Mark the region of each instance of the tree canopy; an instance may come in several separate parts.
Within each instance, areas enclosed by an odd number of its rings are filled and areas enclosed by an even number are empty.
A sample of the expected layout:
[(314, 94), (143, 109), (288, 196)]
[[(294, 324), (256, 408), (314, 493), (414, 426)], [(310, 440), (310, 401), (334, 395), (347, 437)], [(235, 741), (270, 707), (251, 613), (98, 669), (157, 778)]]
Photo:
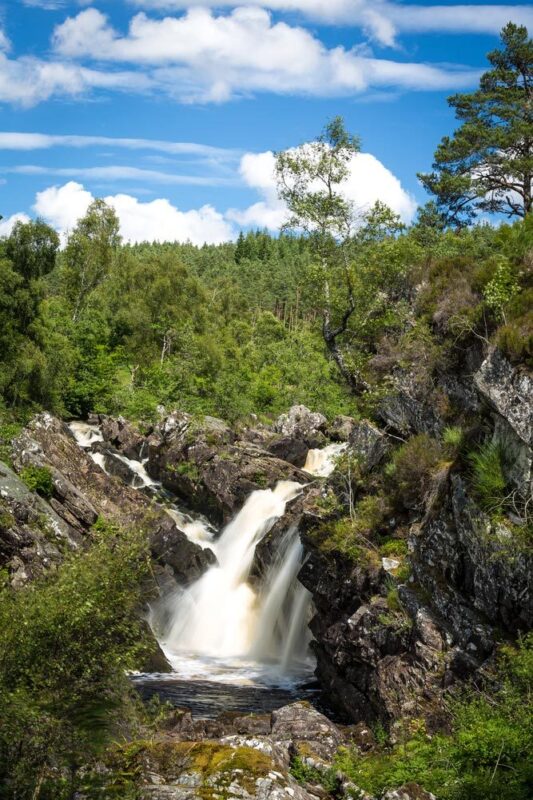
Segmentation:
[(480, 212), (501, 213), (511, 217), (524, 217), (532, 208), (533, 151), (533, 44), (525, 27), (508, 23), (501, 32), (502, 48), (488, 53), (488, 59), (493, 68), (482, 75), (478, 89), (472, 93), (454, 95), (447, 100), (461, 123), (453, 135), (444, 137), (437, 149), (432, 172), (418, 174), (427, 191), (435, 195), (439, 209), (450, 224), (459, 225), (468, 223)]

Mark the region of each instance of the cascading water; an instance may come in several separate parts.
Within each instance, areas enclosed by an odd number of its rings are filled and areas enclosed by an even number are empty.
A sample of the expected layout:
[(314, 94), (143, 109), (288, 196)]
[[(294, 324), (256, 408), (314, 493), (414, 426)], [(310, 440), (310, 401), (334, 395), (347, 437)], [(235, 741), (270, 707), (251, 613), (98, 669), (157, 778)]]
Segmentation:
[[(286, 668), (290, 668), (293, 652), (284, 653), (283, 628), (289, 629), (293, 617), (291, 610), (296, 599), (294, 583), (301, 561), (302, 551), (297, 532), (293, 530), (285, 537), (276, 566), (272, 567), (258, 596), (248, 582), (256, 545), (279, 518), (283, 516), (287, 503), (303, 490), (300, 483), (279, 482), (274, 490), (262, 490), (252, 493), (239, 513), (211, 546), (219, 562), (189, 588), (178, 592), (164, 603), (164, 612), (167, 622), (161, 633), (162, 644), (172, 663), (181, 662), (184, 656), (222, 660), (256, 661), (262, 664), (286, 661)], [(305, 649), (304, 636), (294, 638), (294, 651), (301, 643)], [(156, 608), (153, 623), (158, 623), (158, 612)]]
[[(190, 541), (215, 551), (217, 563), (192, 585), (159, 599), (151, 608), (149, 620), (174, 670), (169, 676), (145, 675), (136, 679), (147, 697), (156, 692), (178, 705), (190, 705), (199, 715), (208, 716), (223, 708), (267, 710), (302, 695), (300, 684), (311, 676), (314, 666), (309, 649), (311, 636), (308, 626), (311, 610), (311, 595), (297, 579), (305, 555), (296, 526), (289, 527), (280, 543), (275, 557), (259, 586), (249, 584), (249, 577), (257, 544), (284, 514), (287, 506), (305, 487), (297, 483), (282, 480), (274, 489), (254, 491), (248, 498), (241, 510), (219, 535), (203, 517), (191, 517), (179, 507), (172, 496), (165, 492), (166, 510)], [(308, 474), (322, 477), (330, 475), (347, 444), (332, 444), (320, 450), (310, 450), (304, 469)], [(99, 427), (75, 421), (70, 427), (79, 444), (105, 472), (107, 455), (93, 450), (93, 443), (104, 441)], [(116, 453), (111, 455), (127, 464), (133, 477), (129, 483), (136, 488), (151, 487), (163, 491), (147, 474), (141, 452), (138, 462)]]
[(336, 460), (348, 447), (348, 443), (334, 443), (320, 449), (312, 449), (308, 451), (306, 462), (303, 468), (306, 472), (318, 477), (327, 477), (335, 470), (336, 464)]

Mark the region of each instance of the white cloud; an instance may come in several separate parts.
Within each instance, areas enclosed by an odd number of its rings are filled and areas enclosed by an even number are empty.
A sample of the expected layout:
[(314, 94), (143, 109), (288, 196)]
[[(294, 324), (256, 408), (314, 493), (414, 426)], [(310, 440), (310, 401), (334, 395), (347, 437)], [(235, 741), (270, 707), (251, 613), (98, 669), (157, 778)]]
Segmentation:
[[(462, 4), (452, 5), (408, 4), (392, 2), (388, 0), (246, 0), (246, 6), (258, 6), (280, 12), (298, 12), (305, 17), (321, 23), (352, 25), (361, 27), (383, 45), (393, 45), (398, 32), (497, 33), (510, 20), (533, 27), (533, 10), (526, 5), (485, 4), (481, 5)], [(233, 8), (240, 4), (232, 0), (129, 0), (132, 5), (146, 9), (180, 11), (194, 7)]]
[(235, 183), (235, 179), (212, 176), (202, 176), (179, 174), (122, 165), (112, 165), (101, 167), (71, 167), (65, 168), (59, 167), (32, 165), (19, 165), (14, 167), (3, 168), (5, 173), (28, 175), (52, 175), (67, 178), (78, 178), (86, 180), (96, 180), (104, 182), (127, 181), (133, 180), (172, 185), (219, 186), (229, 186)]
[(65, 96), (79, 96), (93, 89), (109, 89), (133, 92), (144, 91), (151, 87), (151, 81), (147, 76), (137, 72), (127, 71), (104, 72), (61, 61), (47, 61), (31, 56), (10, 59), (4, 51), (8, 48), (8, 42), (4, 34), (0, 32), (0, 102), (6, 102), (25, 107), (29, 107), (58, 95)]
[(222, 102), (236, 96), (262, 91), (320, 96), (350, 95), (374, 87), (393, 87), (423, 90), (460, 88), (476, 83), (478, 72), (474, 70), (446, 68), (426, 64), (398, 62), (374, 58), (360, 48), (346, 49), (342, 47), (328, 48), (306, 29), (272, 21), (269, 12), (257, 7), (235, 8), (230, 14), (217, 16), (204, 8), (192, 8), (182, 16), (151, 19), (141, 12), (131, 20), (128, 35), (122, 36), (111, 27), (106, 16), (96, 9), (90, 8), (56, 27), (53, 45), (62, 57), (75, 58), (86, 57), (100, 61), (132, 63), (148, 67), (151, 82), (162, 91), (182, 101), (203, 102)]
[(173, 155), (187, 155), (220, 161), (236, 159), (239, 154), (237, 150), (220, 148), (197, 143), (166, 141), (147, 139), (83, 135), (53, 135), (38, 133), (14, 132), (0, 132), (0, 150), (12, 150), (29, 151), (59, 147), (83, 148), (92, 146), (122, 148), (132, 150), (152, 150)]
[[(190, 241), (196, 244), (224, 242), (234, 237), (234, 230), (228, 221), (210, 205), (188, 211), (181, 211), (164, 198), (143, 203), (136, 198), (126, 194), (117, 194), (103, 199), (115, 209), (119, 218), (121, 234), (127, 242), (154, 241)], [(61, 186), (50, 187), (37, 194), (33, 210), (61, 232), (63, 236), (74, 227), (78, 219), (86, 213), (88, 207), (94, 198), (80, 183), (71, 181)]]
[[(363, 212), (369, 209), (378, 199), (386, 204), (406, 222), (411, 222), (416, 210), (416, 202), (412, 196), (404, 190), (398, 178), (370, 153), (359, 153), (352, 158), (348, 177), (342, 188), (343, 195), (354, 204), (355, 208)], [(266, 227), (270, 229), (279, 229), (286, 219), (286, 209), (277, 197), (275, 173), (275, 158), (272, 151), (258, 154), (246, 154), (241, 161), (241, 174), (246, 184), (260, 193), (264, 198), (243, 211), (233, 209), (227, 213), (227, 217), (242, 226)]]
[(7, 236), (10, 234), (13, 227), (19, 221), (24, 223), (28, 222), (30, 218), (26, 214), (22, 213), (16, 213), (7, 218), (0, 220), (0, 237)]

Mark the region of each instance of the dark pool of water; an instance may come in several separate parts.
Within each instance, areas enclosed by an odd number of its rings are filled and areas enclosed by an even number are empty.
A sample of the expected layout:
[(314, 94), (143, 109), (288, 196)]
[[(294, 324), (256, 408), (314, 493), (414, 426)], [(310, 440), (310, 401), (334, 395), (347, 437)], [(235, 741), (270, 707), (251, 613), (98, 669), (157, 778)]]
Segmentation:
[(319, 701), (319, 694), (318, 686), (308, 684), (290, 689), (270, 686), (238, 685), (199, 680), (183, 680), (178, 677), (141, 675), (132, 679), (135, 687), (145, 702), (155, 695), (179, 708), (189, 708), (196, 719), (214, 719), (223, 712), (256, 713), (268, 713), (287, 704), (300, 700)]

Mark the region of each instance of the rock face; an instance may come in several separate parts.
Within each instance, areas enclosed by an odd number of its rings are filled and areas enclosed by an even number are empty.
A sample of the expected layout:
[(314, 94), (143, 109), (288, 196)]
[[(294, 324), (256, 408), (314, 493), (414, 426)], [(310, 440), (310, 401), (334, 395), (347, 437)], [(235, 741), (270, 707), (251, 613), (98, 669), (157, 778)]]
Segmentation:
[(384, 458), (390, 448), (389, 442), (385, 434), (367, 420), (353, 422), (348, 439), (349, 447), (351, 451), (355, 454), (359, 462), (363, 472), (367, 473), (375, 469)]
[(46, 571), (60, 563), (65, 551), (77, 549), (83, 545), (83, 536), (60, 517), (46, 500), (31, 491), (21, 479), (6, 465), (0, 462), (0, 567), (8, 570), (11, 584), (16, 588), (41, 575)]
[(165, 488), (182, 498), (191, 508), (199, 510), (218, 521), (228, 521), (242, 505), (251, 492), (258, 489), (271, 488), (280, 480), (291, 480), (302, 483), (307, 482), (308, 476), (291, 464), (276, 457), (259, 446), (244, 440), (237, 440), (234, 433), (221, 421), (206, 417), (200, 424), (185, 414), (175, 415), (164, 421), (148, 440), (148, 472), (162, 483)]
[(99, 516), (123, 526), (140, 525), (145, 526), (150, 535), (152, 552), (156, 562), (168, 567), (179, 582), (186, 583), (197, 578), (215, 560), (212, 551), (202, 549), (187, 539), (161, 507), (153, 504), (143, 495), (112, 476), (108, 475), (80, 448), (66, 425), (48, 414), (39, 414), (13, 443), (13, 456), (16, 469), (20, 471), (31, 466), (46, 468), (52, 477), (53, 492), (48, 504), (69, 532), (69, 536), (86, 537)]
[(498, 349), (492, 349), (474, 377), (475, 384), (483, 399), (495, 411), (494, 428), (494, 441), (500, 445), (505, 456), (504, 465), (507, 479), (514, 485), (522, 497), (526, 498), (531, 495), (533, 484), (533, 377), (522, 369), (513, 367)]
[(524, 552), (518, 553), (513, 549), (511, 533), (504, 523), (493, 523), (467, 495), (463, 481), (459, 476), (450, 476), (444, 500), (435, 514), (429, 514), (420, 527), (412, 527), (413, 564), (416, 575), (422, 586), (432, 593), (433, 604), (447, 620), (457, 642), (472, 654), (488, 655), (493, 646), (491, 626), (499, 626), (512, 633), (528, 630), (533, 626), (533, 587), (531, 583), (533, 557)]

